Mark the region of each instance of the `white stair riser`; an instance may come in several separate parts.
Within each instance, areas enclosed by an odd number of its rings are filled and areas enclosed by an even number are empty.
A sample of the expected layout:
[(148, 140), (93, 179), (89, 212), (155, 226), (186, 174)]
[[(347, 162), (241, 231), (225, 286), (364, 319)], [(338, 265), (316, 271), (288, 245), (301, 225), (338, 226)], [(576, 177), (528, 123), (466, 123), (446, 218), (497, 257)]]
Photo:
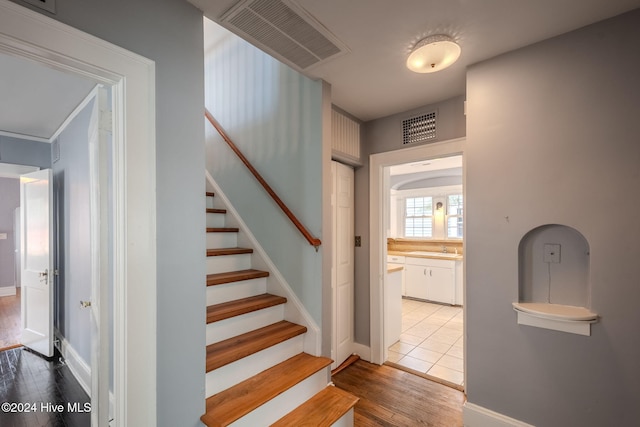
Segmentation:
[(208, 324), (206, 328), (206, 344), (209, 345), (239, 335), (276, 323), (284, 319), (284, 306), (281, 304), (277, 306), (270, 307)]
[(237, 247), (237, 233), (233, 232), (208, 232), (206, 238), (206, 245), (207, 249), (215, 249), (233, 247)]
[(206, 216), (206, 227), (211, 228), (220, 228), (225, 226), (225, 214), (215, 213), (207, 213)]
[(259, 373), (298, 354), (303, 351), (303, 335), (300, 335), (234, 362), (207, 373), (205, 378), (206, 382), (206, 397), (209, 397)]
[(206, 208), (214, 208), (214, 202), (215, 198), (212, 196), (207, 196), (206, 199)]
[(261, 278), (235, 282), (218, 285), (208, 286), (206, 296), (206, 305), (208, 306), (258, 295), (266, 293), (266, 289), (267, 279), (266, 278)]
[(309, 399), (325, 387), (328, 381), (326, 369), (322, 369), (304, 380), (238, 420), (229, 425), (235, 427), (245, 427), (263, 425), (263, 426), (270, 425), (278, 420)]
[(354, 425), (354, 411), (352, 407), (351, 409), (340, 418), (334, 423), (333, 422), (332, 427), (353, 427)]
[(229, 255), (213, 256), (207, 257), (207, 274), (211, 274), (249, 269), (251, 268), (251, 254), (238, 254), (236, 255)]

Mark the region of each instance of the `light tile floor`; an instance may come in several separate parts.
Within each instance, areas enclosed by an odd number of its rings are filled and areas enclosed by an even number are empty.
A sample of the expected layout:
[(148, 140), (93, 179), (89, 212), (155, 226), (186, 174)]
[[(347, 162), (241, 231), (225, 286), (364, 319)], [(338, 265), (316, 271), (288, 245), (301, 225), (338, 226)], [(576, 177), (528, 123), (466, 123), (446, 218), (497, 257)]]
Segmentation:
[(389, 347), (388, 361), (439, 378), (457, 385), (463, 385), (464, 378), (463, 347), (463, 312), (462, 307), (454, 307), (407, 299), (402, 299), (402, 333), (398, 342)]

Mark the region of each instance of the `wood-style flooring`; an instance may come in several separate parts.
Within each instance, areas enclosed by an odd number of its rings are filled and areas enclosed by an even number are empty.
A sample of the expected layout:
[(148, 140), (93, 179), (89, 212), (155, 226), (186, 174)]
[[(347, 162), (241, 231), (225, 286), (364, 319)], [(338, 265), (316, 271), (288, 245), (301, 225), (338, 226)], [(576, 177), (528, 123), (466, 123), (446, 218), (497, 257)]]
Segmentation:
[(462, 408), (465, 398), (463, 392), (404, 371), (385, 365), (380, 366), (360, 360), (331, 377), (337, 387), (347, 391), (360, 398), (355, 407), (354, 421), (355, 427), (384, 426), (403, 426), (462, 427)]
[(20, 324), (20, 288), (17, 288), (17, 294), (14, 296), (8, 296), (0, 297), (0, 350), (11, 348), (20, 344), (21, 333)]
[(89, 398), (65, 364), (58, 358), (48, 360), (21, 347), (0, 352), (0, 403), (11, 405), (0, 410), (0, 427), (86, 427), (90, 425), (90, 404)]

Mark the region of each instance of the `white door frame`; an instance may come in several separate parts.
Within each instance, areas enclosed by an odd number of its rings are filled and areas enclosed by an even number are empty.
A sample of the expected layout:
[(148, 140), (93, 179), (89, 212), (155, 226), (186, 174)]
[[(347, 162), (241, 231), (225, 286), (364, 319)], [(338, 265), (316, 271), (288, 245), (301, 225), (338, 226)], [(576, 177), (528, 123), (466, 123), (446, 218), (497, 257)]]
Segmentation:
[(66, 72), (74, 73), (112, 87), (114, 111), (113, 118), (113, 176), (114, 218), (112, 242), (114, 253), (114, 420), (113, 426), (133, 426), (156, 425), (156, 221), (155, 178), (155, 64), (150, 60), (6, 0), (0, 0), (0, 52), (32, 60)]
[[(384, 216), (388, 217), (389, 207), (385, 200), (388, 200), (383, 191), (385, 187), (385, 179), (384, 168), (390, 166), (426, 159), (454, 155), (463, 153), (465, 137), (446, 141), (370, 155), (370, 204), (369, 208), (370, 216), (370, 344), (371, 355), (370, 359), (372, 363), (380, 364), (384, 363), (383, 329), (383, 294), (385, 275), (387, 251), (387, 231), (383, 221)], [(463, 191), (465, 178), (463, 166)], [(463, 310), (467, 307), (463, 304)]]

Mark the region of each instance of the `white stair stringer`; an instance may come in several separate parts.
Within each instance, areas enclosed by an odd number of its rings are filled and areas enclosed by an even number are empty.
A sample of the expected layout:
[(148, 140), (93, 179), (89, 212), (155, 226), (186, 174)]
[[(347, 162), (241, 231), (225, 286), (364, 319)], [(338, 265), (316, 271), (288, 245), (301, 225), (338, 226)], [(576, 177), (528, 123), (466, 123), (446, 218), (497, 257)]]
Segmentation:
[(206, 344), (209, 345), (255, 330), (268, 325), (274, 324), (280, 321), (284, 318), (284, 304), (265, 308), (238, 316), (233, 317), (208, 324), (206, 328)]
[(247, 426), (270, 425), (309, 399), (320, 390), (327, 386), (327, 378), (324, 368), (282, 393), (230, 425), (235, 427), (242, 426)]
[(234, 282), (217, 285), (207, 287), (206, 298), (207, 306), (236, 300), (266, 293), (266, 277), (262, 277), (254, 279)]
[[(233, 271), (251, 268), (269, 271), (270, 275), (267, 279), (267, 292), (287, 298), (284, 311), (284, 319), (307, 327), (307, 331), (304, 335), (304, 352), (314, 356), (321, 356), (321, 342), (320, 329), (269, 257), (253, 235), (210, 174), (205, 170), (208, 191), (214, 191), (215, 198), (207, 197), (214, 200), (210, 207), (227, 209), (225, 225), (239, 228), (241, 236), (236, 242), (240, 241), (244, 246), (252, 248), (254, 252), (249, 258), (250, 265), (238, 268), (229, 268), (225, 265), (221, 270), (210, 270), (208, 263), (207, 270), (208, 274), (226, 271)], [(229, 239), (229, 236), (217, 236), (227, 234), (233, 234), (235, 239), (235, 233), (207, 233), (207, 248), (214, 248), (235, 247), (235, 245), (218, 245), (220, 239)], [(209, 246), (210, 242), (217, 246)], [(215, 268), (219, 267), (217, 262)]]
[[(253, 376), (302, 352), (303, 346), (304, 334), (292, 338), (226, 365), (211, 371), (206, 374), (206, 397), (209, 397)], [(327, 375), (323, 369), (324, 377), (324, 385), (326, 385)], [(255, 425), (263, 425), (261, 422)]]

